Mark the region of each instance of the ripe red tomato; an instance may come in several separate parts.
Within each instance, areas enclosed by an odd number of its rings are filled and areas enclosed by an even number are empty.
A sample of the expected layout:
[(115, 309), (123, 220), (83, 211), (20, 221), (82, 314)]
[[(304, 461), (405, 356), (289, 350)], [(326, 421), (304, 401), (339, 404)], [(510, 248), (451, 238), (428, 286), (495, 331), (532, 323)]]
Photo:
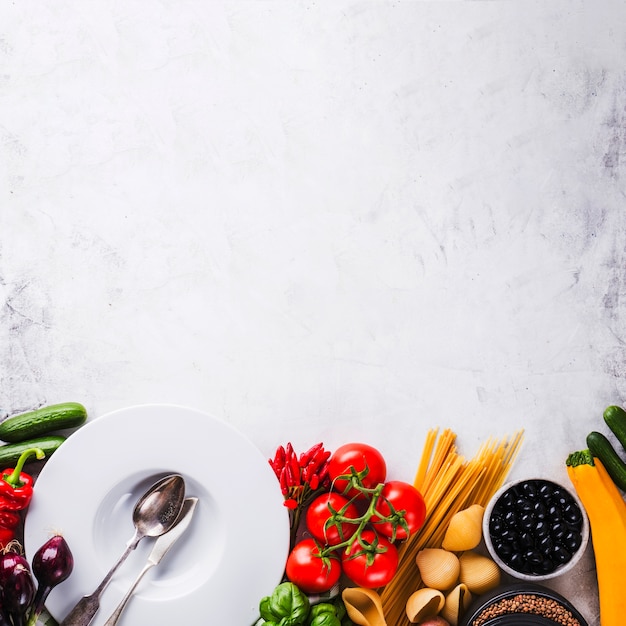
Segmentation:
[(314, 539), (304, 539), (295, 545), (288, 557), (285, 570), (288, 579), (306, 593), (319, 593), (327, 591), (337, 583), (341, 574), (341, 567), (340, 562), (336, 556), (332, 554), (327, 557), (321, 557), (319, 548)]
[[(358, 472), (363, 472), (362, 482), (363, 486), (369, 489), (375, 488), (380, 483), (384, 483), (386, 476), (386, 463), (382, 455), (376, 448), (364, 443), (348, 443), (337, 448), (330, 458), (328, 472), (334, 490), (343, 493), (350, 481), (345, 479), (338, 479), (339, 476), (351, 474), (351, 466)], [(360, 492), (352, 487), (346, 495), (351, 498)]]
[(323, 544), (328, 545), (336, 545), (350, 538), (357, 531), (358, 523), (342, 522), (333, 523), (333, 510), (339, 513), (344, 517), (355, 519), (360, 516), (356, 506), (343, 496), (335, 492), (320, 494), (310, 504), (306, 513), (306, 526), (313, 537)]
[[(386, 483), (376, 504), (375, 509), (380, 517), (388, 517), (392, 513), (392, 509), (396, 512), (405, 511), (404, 519), (408, 527), (409, 534), (416, 532), (424, 522), (426, 514), (426, 505), (420, 492), (412, 485), (403, 481), (394, 480)], [(381, 522), (378, 516), (374, 515), (371, 520), (377, 531), (389, 538), (393, 537), (393, 524), (389, 522)], [(408, 536), (402, 525), (397, 525), (395, 539), (405, 540)]]
[[(396, 547), (386, 538), (378, 535), (372, 530), (366, 529), (361, 534), (361, 539), (368, 544), (381, 548), (385, 548), (385, 552), (369, 553), (363, 551), (356, 538), (342, 555), (341, 562), (344, 574), (358, 586), (366, 588), (375, 588), (383, 586), (390, 582), (397, 570), (399, 557)], [(345, 554), (348, 549), (350, 554)]]

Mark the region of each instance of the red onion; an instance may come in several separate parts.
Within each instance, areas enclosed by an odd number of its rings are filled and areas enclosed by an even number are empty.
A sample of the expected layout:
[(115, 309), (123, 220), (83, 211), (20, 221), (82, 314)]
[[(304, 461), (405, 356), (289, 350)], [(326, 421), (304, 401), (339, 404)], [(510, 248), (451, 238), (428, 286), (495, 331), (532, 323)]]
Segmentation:
[(73, 570), (74, 560), (68, 544), (62, 536), (57, 534), (52, 537), (37, 550), (32, 560), (32, 570), (38, 582), (38, 587), (32, 605), (28, 626), (34, 626), (44, 606), (46, 599), (53, 588), (67, 579)]
[(6, 587), (10, 578), (11, 578), (16, 567), (26, 568), (30, 572), (30, 566), (26, 558), (21, 554), (10, 549), (0, 555), (0, 588)]
[(24, 626), (26, 623), (26, 616), (32, 604), (35, 594), (35, 586), (30, 569), (28, 566), (16, 559), (13, 569), (5, 568), (2, 572), (3, 580), (0, 592), (2, 606), (7, 614), (11, 619), (14, 626)]

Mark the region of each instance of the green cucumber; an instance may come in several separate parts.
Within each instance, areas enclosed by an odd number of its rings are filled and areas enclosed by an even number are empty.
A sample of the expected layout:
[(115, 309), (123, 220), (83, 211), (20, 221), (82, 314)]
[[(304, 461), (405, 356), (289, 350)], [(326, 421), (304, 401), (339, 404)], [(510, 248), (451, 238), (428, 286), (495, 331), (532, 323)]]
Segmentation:
[[(65, 442), (66, 438), (60, 435), (51, 435), (46, 437), (34, 438), (23, 442), (0, 445), (0, 468), (5, 468), (14, 465), (18, 460), (24, 451), (33, 448), (41, 448), (47, 457), (51, 455)], [(37, 460), (34, 456), (28, 458), (27, 462), (31, 462)]]
[(87, 420), (87, 413), (84, 405), (74, 402), (64, 403), (46, 406), (35, 410), (8, 417), (0, 423), (0, 440), (12, 443), (20, 442), (61, 430), (81, 426)]
[(589, 449), (593, 456), (599, 459), (613, 481), (617, 487), (626, 492), (626, 464), (617, 453), (609, 440), (604, 434), (594, 431), (587, 435), (586, 441)]
[(624, 449), (626, 449), (626, 411), (619, 406), (611, 405), (604, 410), (603, 417), (605, 422), (611, 430)]

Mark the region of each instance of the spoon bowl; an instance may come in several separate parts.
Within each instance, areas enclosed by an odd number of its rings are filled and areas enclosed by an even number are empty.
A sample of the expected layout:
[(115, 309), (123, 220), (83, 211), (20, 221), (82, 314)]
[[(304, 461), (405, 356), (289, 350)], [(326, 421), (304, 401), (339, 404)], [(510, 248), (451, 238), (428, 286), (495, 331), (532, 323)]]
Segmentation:
[(183, 478), (178, 474), (171, 474), (152, 485), (136, 504), (133, 511), (133, 521), (136, 531), (136, 536), (145, 537), (158, 537), (171, 529), (176, 522), (181, 511), (185, 496), (185, 484)]

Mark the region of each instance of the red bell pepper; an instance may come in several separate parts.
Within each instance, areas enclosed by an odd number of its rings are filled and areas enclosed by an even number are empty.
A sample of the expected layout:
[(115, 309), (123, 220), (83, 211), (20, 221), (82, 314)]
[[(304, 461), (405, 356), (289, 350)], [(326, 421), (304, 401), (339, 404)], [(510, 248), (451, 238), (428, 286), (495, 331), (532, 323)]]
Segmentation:
[(45, 453), (39, 448), (29, 448), (23, 452), (16, 464), (15, 468), (10, 468), (3, 471), (0, 480), (0, 547), (4, 547), (15, 538), (15, 530), (21, 519), (19, 512), (27, 508), (32, 498), (34, 481), (30, 475), (22, 471), (24, 465), (30, 456), (35, 455), (38, 460), (44, 459)]

